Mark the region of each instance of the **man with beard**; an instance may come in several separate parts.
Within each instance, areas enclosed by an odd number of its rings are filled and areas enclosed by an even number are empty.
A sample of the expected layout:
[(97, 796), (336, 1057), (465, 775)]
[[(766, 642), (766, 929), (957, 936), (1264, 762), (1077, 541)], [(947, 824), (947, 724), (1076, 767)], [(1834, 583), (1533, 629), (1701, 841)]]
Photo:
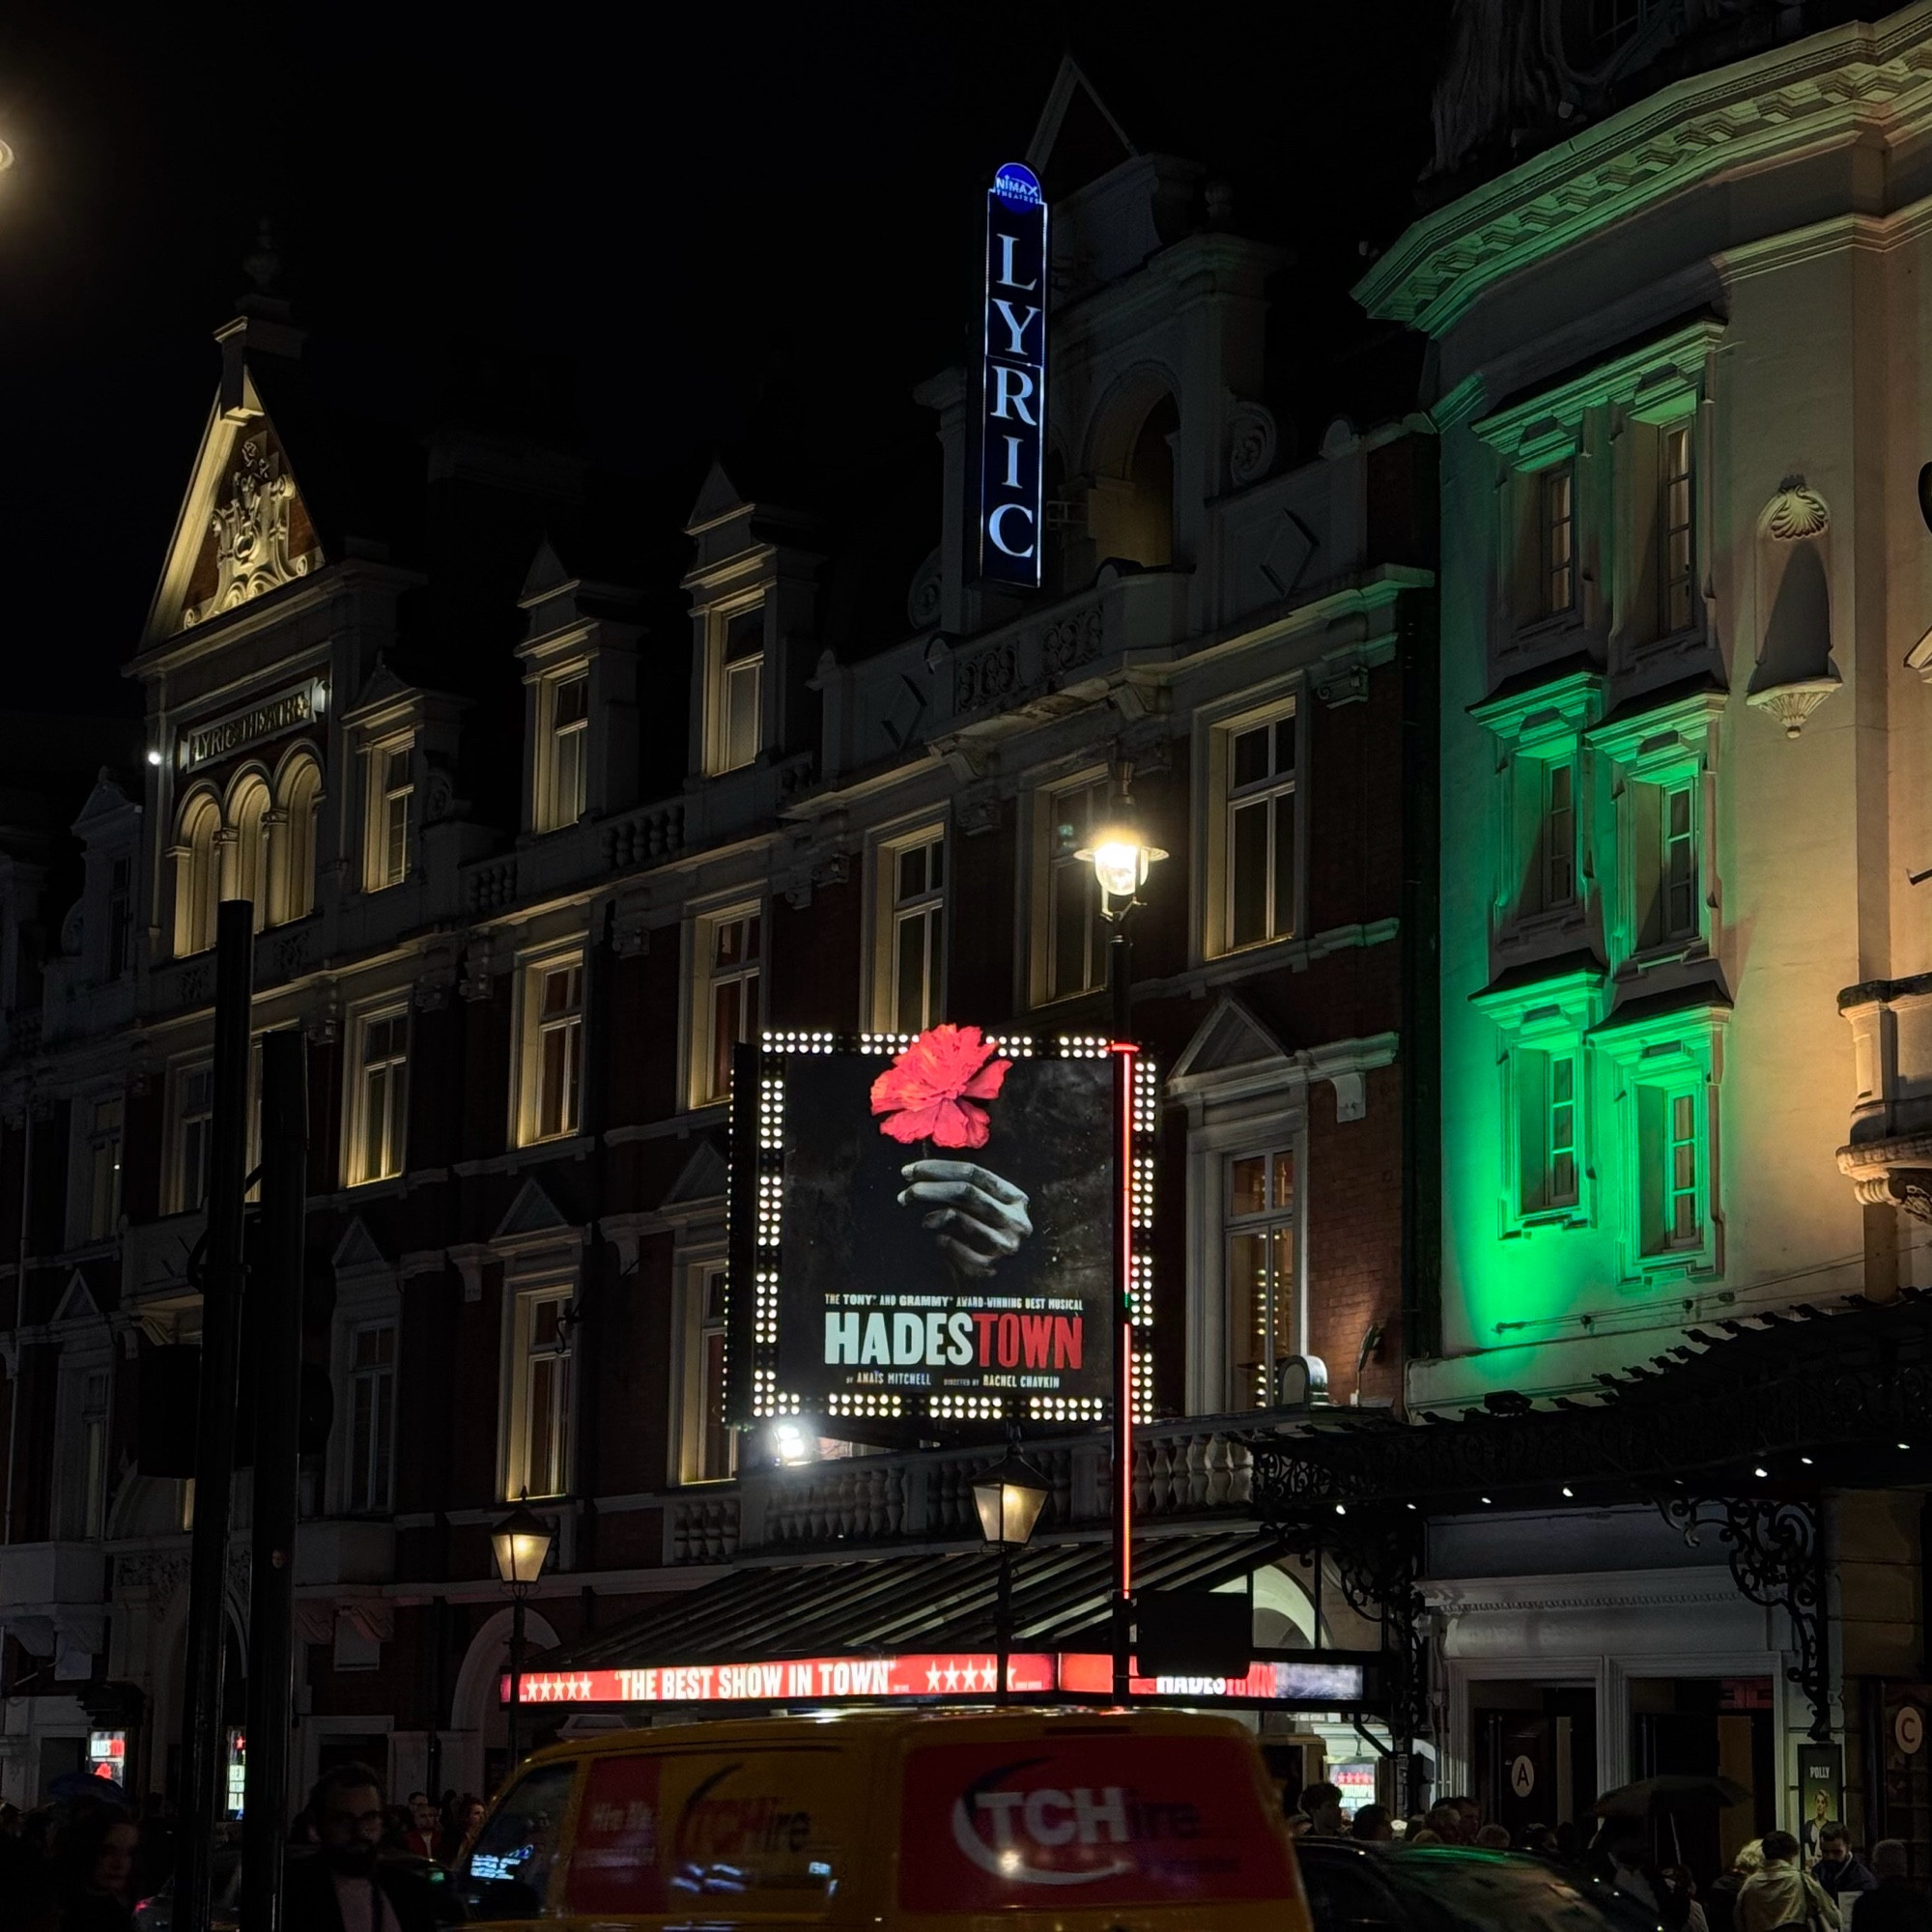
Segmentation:
[(440, 1918), (427, 1887), (406, 1868), (382, 1861), (380, 1855), (385, 1821), (384, 1795), (378, 1774), (363, 1764), (348, 1764), (326, 1773), (313, 1787), (307, 1807), (319, 1839), (313, 1855), (289, 1861), (284, 1883), (283, 1932), (433, 1932)]

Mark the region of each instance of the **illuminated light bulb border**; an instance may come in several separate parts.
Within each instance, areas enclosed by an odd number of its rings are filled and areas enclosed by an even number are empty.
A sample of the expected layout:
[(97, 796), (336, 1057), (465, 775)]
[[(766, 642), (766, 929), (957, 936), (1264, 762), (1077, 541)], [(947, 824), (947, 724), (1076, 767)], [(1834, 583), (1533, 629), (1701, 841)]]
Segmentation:
[[(848, 1035), (824, 1030), (770, 1029), (762, 1035), (761, 1053), (768, 1065), (759, 1076), (756, 1125), (757, 1171), (753, 1207), (754, 1229), (753, 1304), (747, 1327), (753, 1354), (752, 1412), (758, 1420), (803, 1413), (803, 1398), (777, 1388), (777, 1366), (781, 1291), (785, 1097), (781, 1063), (793, 1054), (816, 1056), (847, 1051), (889, 1057), (902, 1052), (915, 1036), (868, 1031)], [(1159, 1124), (1159, 1074), (1149, 1056), (1132, 1051), (1128, 1122), (1132, 1154), (1126, 1197), (1129, 1206), (1127, 1311), (1133, 1360), (1130, 1379), (1136, 1418), (1152, 1414), (1154, 1140)], [(1038, 1422), (1079, 1424), (1105, 1420), (1107, 1399), (1047, 1395), (937, 1394), (927, 1397), (851, 1390), (826, 1400), (827, 1413), (857, 1418), (901, 1418), (923, 1413), (940, 1420), (1001, 1421), (1020, 1412)], [(1002, 1057), (1105, 1059), (1117, 1050), (1107, 1036), (1063, 1036), (1044, 1042), (1028, 1036), (985, 1035), (986, 1042)], [(728, 1388), (732, 1368), (727, 1320), (725, 1370)], [(732, 1275), (726, 1270), (727, 1310), (732, 1301)]]

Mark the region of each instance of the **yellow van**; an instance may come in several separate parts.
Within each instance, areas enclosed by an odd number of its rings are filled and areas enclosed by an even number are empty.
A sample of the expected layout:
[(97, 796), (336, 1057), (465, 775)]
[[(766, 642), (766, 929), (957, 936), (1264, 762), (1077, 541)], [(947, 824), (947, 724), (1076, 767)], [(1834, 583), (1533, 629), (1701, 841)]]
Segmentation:
[(1297, 1863), (1255, 1742), (1234, 1719), (1161, 1712), (1027, 1711), (958, 1714), (877, 1712), (707, 1723), (597, 1735), (537, 1752), (492, 1808), (454, 1877), (471, 1921), (505, 1926), (537, 1918), (587, 1932), (669, 1925), (1000, 1927), (1012, 1932), (1170, 1932), (1208, 1927), (1310, 1932)]

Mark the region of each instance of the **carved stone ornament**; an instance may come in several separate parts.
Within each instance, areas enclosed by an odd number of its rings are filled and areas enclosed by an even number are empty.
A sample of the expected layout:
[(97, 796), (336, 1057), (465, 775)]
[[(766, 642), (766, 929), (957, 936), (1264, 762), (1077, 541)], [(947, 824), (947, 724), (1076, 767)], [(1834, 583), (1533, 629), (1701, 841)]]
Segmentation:
[(1824, 500), (1807, 487), (1802, 472), (1784, 477), (1765, 513), (1764, 529), (1769, 536), (1777, 541), (1797, 541), (1821, 535), (1829, 526), (1830, 511)]
[(1840, 679), (1833, 677), (1793, 681), (1747, 694), (1747, 702), (1782, 725), (1786, 739), (1796, 740), (1812, 712), (1840, 688)]
[(942, 572), (940, 552), (936, 547), (921, 564), (912, 581), (907, 597), (907, 617), (915, 630), (924, 630), (939, 622), (942, 593)]
[(1259, 402), (1246, 401), (1235, 404), (1229, 418), (1229, 475), (1234, 488), (1245, 488), (1264, 478), (1273, 467), (1277, 449), (1277, 428), (1271, 412)]
[(252, 437), (241, 441), (238, 466), (231, 474), (231, 494), (213, 513), (212, 526), (216, 541), (217, 582), (210, 599), (183, 613), (187, 626), (217, 612), (228, 611), (308, 573), (309, 555), (289, 555), (290, 504), (294, 494), (293, 480), (282, 470), (279, 455), (267, 450), (265, 438)]

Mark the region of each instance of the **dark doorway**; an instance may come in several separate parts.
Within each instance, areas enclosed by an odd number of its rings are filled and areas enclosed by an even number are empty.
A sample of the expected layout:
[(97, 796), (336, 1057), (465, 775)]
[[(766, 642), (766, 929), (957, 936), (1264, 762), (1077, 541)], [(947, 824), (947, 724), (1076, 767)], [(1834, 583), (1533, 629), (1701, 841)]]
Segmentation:
[(1725, 1809), (1685, 1811), (1653, 1821), (1653, 1854), (1659, 1864), (1688, 1864), (1702, 1890), (1726, 1869), (1741, 1846), (1776, 1827), (1776, 1804), (1772, 1679), (1755, 1677), (1727, 1679), (1632, 1679), (1632, 1778), (1676, 1774), (1722, 1776), (1751, 1792), (1751, 1801)]
[(1586, 1687), (1492, 1681), (1470, 1686), (1477, 1801), (1486, 1818), (1507, 1828), (1516, 1841), (1529, 1826), (1577, 1824), (1587, 1837), (1596, 1786), (1597, 1719), (1594, 1690)]

